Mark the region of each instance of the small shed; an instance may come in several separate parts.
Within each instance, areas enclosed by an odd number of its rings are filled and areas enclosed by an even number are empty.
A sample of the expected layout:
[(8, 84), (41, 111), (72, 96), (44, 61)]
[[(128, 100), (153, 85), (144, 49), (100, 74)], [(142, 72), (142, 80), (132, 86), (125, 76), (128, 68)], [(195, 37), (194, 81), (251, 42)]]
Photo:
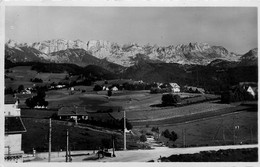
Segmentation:
[(68, 106), (66, 107), (61, 107), (58, 111), (58, 116), (60, 119), (64, 119), (68, 120), (69, 119), (73, 119), (77, 124), (78, 120), (87, 120), (88, 118), (88, 114), (86, 109), (84, 108), (86, 107), (78, 106)]

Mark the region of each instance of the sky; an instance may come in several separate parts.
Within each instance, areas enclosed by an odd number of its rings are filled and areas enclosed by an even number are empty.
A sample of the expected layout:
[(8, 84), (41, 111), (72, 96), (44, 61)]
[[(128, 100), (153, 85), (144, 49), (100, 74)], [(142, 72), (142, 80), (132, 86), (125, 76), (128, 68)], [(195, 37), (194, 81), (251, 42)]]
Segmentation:
[(30, 6), (7, 6), (5, 10), (5, 40), (11, 39), (20, 42), (38, 42), (53, 39), (65, 39), (74, 40), (79, 39), (83, 41), (94, 40), (105, 40), (122, 44), (131, 43), (133, 42), (142, 45), (148, 44), (152, 45), (165, 46), (183, 44), (187, 44), (191, 42), (204, 42), (213, 45), (222, 46), (233, 52), (242, 54), (258, 46), (257, 31), (257, 7), (70, 7)]

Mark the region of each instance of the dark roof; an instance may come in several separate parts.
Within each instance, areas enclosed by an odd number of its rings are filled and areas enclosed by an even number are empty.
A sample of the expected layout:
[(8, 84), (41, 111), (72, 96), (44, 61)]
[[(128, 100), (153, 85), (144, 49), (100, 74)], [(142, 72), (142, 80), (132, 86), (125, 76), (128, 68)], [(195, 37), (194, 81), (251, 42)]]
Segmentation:
[(12, 117), (5, 117), (5, 134), (15, 134), (23, 132), (26, 132), (26, 129), (20, 117), (18, 116), (14, 116)]
[(88, 115), (87, 110), (86, 111), (85, 107), (75, 106), (69, 106), (67, 107), (61, 107), (58, 111), (58, 116), (69, 116), (84, 115)]
[(6, 97), (4, 98), (5, 100), (5, 104), (15, 104), (16, 102), (16, 100), (13, 95), (9, 94), (4, 96)]

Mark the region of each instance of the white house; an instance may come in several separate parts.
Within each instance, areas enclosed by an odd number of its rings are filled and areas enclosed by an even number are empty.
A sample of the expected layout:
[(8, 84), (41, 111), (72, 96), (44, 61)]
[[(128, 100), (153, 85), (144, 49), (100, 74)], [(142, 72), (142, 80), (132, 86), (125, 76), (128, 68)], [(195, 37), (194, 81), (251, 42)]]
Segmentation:
[(4, 157), (6, 162), (23, 162), (23, 155), (24, 153), (21, 146), (22, 144), (22, 133), (26, 132), (26, 130), (22, 121), (20, 117), (20, 110), (18, 107), (18, 103), (16, 99), (11, 95), (6, 95), (5, 98), (4, 112), (5, 118), (5, 138), (4, 146), (5, 144)]
[(180, 92), (180, 86), (176, 83), (169, 83), (172, 88), (172, 91), (176, 93)]
[(249, 87), (245, 90), (254, 97), (256, 96), (256, 92), (254, 90), (251, 86), (247, 86)]
[(255, 98), (257, 94), (257, 86), (258, 86), (256, 82), (240, 82), (239, 85), (244, 89)]
[(115, 86), (110, 90), (114, 91), (118, 91), (118, 88)]

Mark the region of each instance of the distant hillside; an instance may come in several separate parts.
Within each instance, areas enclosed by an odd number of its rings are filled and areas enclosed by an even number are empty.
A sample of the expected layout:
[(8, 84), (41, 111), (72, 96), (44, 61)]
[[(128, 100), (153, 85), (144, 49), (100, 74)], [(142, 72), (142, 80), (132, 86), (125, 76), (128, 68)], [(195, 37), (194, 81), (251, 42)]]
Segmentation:
[(134, 80), (141, 80), (149, 82), (175, 82), (181, 85), (190, 85), (202, 87), (208, 90), (217, 91), (217, 92), (228, 89), (231, 86), (243, 81), (258, 82), (258, 66), (238, 66), (233, 64), (229, 62), (222, 62), (214, 64), (214, 62), (210, 65), (206, 66), (192, 65), (185, 65), (185, 66), (173, 63), (148, 63), (143, 61), (135, 65), (128, 68), (123, 75), (123, 78), (130, 78)]
[(222, 59), (217, 59), (213, 61), (209, 64), (207, 65), (209, 66), (219, 68), (227, 68), (236, 67), (239, 63), (237, 62), (224, 60)]
[(60, 63), (50, 63), (30, 62), (25, 62), (13, 63), (10, 61), (6, 60), (5, 65), (5, 69), (8, 69), (12, 67), (19, 66), (31, 66), (31, 69), (42, 73), (62, 73), (66, 72), (72, 75), (82, 75), (88, 78), (90, 78), (96, 80), (106, 79), (107, 80), (114, 79), (118, 78), (118, 74), (114, 73), (111, 72), (99, 66), (93, 65), (89, 65), (85, 67), (81, 67), (74, 64)]
[(118, 74), (113, 73), (99, 66), (93, 65), (90, 65), (86, 66), (83, 70), (83, 75), (86, 76), (93, 76), (91, 77), (95, 76), (95, 79), (98, 80), (105, 80), (103, 79), (107, 80), (116, 79), (118, 78)]
[(242, 56), (241, 56), (239, 65), (242, 66), (246, 66), (257, 65), (258, 63), (258, 49), (256, 48), (254, 49), (253, 49), (248, 52)]

